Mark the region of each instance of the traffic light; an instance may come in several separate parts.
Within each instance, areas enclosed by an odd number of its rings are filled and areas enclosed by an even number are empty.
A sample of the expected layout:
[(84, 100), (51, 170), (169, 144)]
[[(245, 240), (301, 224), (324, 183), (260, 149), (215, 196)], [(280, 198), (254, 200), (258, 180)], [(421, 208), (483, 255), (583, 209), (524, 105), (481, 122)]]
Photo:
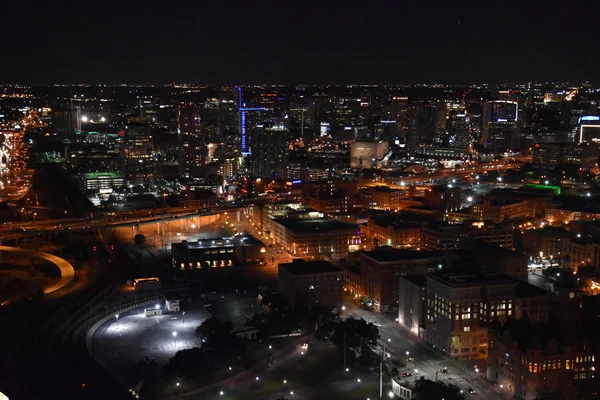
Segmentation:
[(115, 246), (113, 245), (111, 245), (110, 248), (112, 250), (114, 250)]
[(93, 251), (96, 251), (97, 250), (97, 246), (93, 246)]

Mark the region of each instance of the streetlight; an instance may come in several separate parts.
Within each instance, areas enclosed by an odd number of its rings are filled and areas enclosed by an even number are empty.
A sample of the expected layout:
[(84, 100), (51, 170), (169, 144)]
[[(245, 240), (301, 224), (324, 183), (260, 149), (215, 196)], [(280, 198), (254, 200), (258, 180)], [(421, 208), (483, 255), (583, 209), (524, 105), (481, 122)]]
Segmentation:
[(345, 311), (346, 309), (346, 307), (344, 306), (342, 306), (342, 311)]
[(394, 397), (394, 393), (391, 391), (389, 391), (388, 395), (391, 399), (392, 398)]
[(259, 379), (258, 375), (255, 379), (257, 382)]
[(221, 390), (219, 394), (221, 395), (219, 396), (221, 396), (225, 395), (224, 394), (223, 390), (222, 392)]
[(294, 393), (293, 391), (292, 391), (290, 391), (290, 395), (292, 396), (293, 399)]
[(116, 314), (115, 316), (117, 324), (117, 329), (119, 329), (119, 314)]
[(177, 333), (178, 332), (174, 331), (173, 330), (172, 335), (174, 338), (174, 345), (176, 348), (177, 344), (176, 340), (177, 334)]
[(183, 311), (182, 314), (182, 323), (184, 327), (185, 325), (185, 313), (187, 312)]
[(283, 384), (287, 384), (287, 380), (284, 379), (283, 382)]
[(358, 388), (360, 388), (361, 379), (359, 378), (358, 377), (357, 382)]

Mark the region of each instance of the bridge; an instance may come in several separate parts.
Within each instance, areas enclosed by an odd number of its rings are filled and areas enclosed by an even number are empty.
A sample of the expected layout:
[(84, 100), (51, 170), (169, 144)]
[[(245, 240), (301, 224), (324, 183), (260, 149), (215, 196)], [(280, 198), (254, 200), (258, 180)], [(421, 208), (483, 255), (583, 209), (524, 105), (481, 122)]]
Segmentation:
[(245, 208), (251, 206), (254, 202), (239, 204), (207, 210), (199, 210), (181, 207), (155, 211), (144, 210), (132, 212), (123, 212), (96, 218), (68, 218), (32, 221), (20, 221), (0, 226), (0, 242), (15, 239), (38, 235), (65, 233), (74, 233), (94, 231), (102, 231), (115, 228), (125, 228), (129, 227), (139, 231), (139, 225), (157, 224), (162, 225), (175, 221), (182, 221), (182, 225), (188, 220), (194, 218), (215, 216), (224, 213), (231, 212), (236, 213)]

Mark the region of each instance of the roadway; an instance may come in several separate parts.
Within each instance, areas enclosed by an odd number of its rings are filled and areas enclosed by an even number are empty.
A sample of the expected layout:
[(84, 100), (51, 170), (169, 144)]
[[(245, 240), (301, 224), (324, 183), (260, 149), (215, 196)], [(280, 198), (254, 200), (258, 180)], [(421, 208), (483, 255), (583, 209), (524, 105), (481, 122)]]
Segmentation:
[[(409, 362), (404, 369), (400, 369), (400, 373), (409, 372), (413, 375), (408, 379), (415, 379), (421, 376), (434, 381), (438, 370), (437, 379), (445, 383), (455, 385), (466, 391), (467, 387), (476, 391), (475, 398), (490, 400), (507, 399), (511, 397), (510, 393), (497, 393), (500, 388), (492, 386), (481, 378), (485, 373), (485, 360), (454, 361), (444, 356), (441, 352), (437, 351), (407, 331), (402, 329), (395, 320), (395, 315), (375, 313), (364, 309), (352, 302), (345, 302), (344, 317), (362, 318), (378, 326), (380, 334), (380, 346), (384, 343), (390, 358), (399, 358), (404, 360), (408, 352), (409, 356), (414, 357), (414, 362)], [(449, 369), (449, 374), (438, 372), (442, 369)], [(467, 399), (473, 395), (466, 394)]]
[(5, 240), (14, 239), (29, 235), (53, 233), (85, 231), (134, 226), (140, 224), (153, 223), (191, 217), (205, 216), (217, 214), (227, 211), (236, 211), (243, 206), (237, 208), (217, 209), (210, 212), (199, 212), (195, 209), (187, 208), (182, 208), (170, 209), (165, 213), (145, 210), (137, 212), (127, 213), (122, 215), (101, 217), (93, 219), (79, 218), (70, 218), (30, 221), (21, 221), (0, 225), (0, 240)]
[(44, 294), (46, 295), (54, 292), (64, 287), (73, 281), (75, 275), (75, 271), (73, 267), (70, 263), (63, 259), (48, 253), (27, 250), (19, 248), (3, 246), (0, 246), (0, 252), (6, 252), (22, 254), (32, 257), (35, 257), (43, 259), (55, 265), (60, 271), (60, 279), (51, 286), (44, 289)]
[[(532, 159), (529, 157), (520, 156), (511, 159), (511, 162), (504, 162), (485, 164), (476, 166), (460, 168), (442, 169), (431, 172), (421, 173), (394, 179), (394, 182), (401, 181), (403, 185), (407, 185), (421, 183), (454, 177), (462, 177), (466, 178), (472, 175), (481, 174), (493, 171), (503, 171), (516, 168), (520, 168), (524, 163)], [(382, 185), (384, 182), (374, 182), (366, 184), (366, 186), (373, 186)], [(392, 184), (391, 188), (400, 188), (397, 186)]]

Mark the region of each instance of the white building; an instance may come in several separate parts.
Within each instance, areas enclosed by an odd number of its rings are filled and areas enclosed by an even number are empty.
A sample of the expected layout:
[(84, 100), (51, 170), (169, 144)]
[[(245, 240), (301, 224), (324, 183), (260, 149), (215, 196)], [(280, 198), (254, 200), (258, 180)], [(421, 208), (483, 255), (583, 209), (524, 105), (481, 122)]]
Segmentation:
[(374, 141), (362, 140), (353, 142), (351, 146), (351, 168), (381, 168), (389, 149), (388, 141)]

